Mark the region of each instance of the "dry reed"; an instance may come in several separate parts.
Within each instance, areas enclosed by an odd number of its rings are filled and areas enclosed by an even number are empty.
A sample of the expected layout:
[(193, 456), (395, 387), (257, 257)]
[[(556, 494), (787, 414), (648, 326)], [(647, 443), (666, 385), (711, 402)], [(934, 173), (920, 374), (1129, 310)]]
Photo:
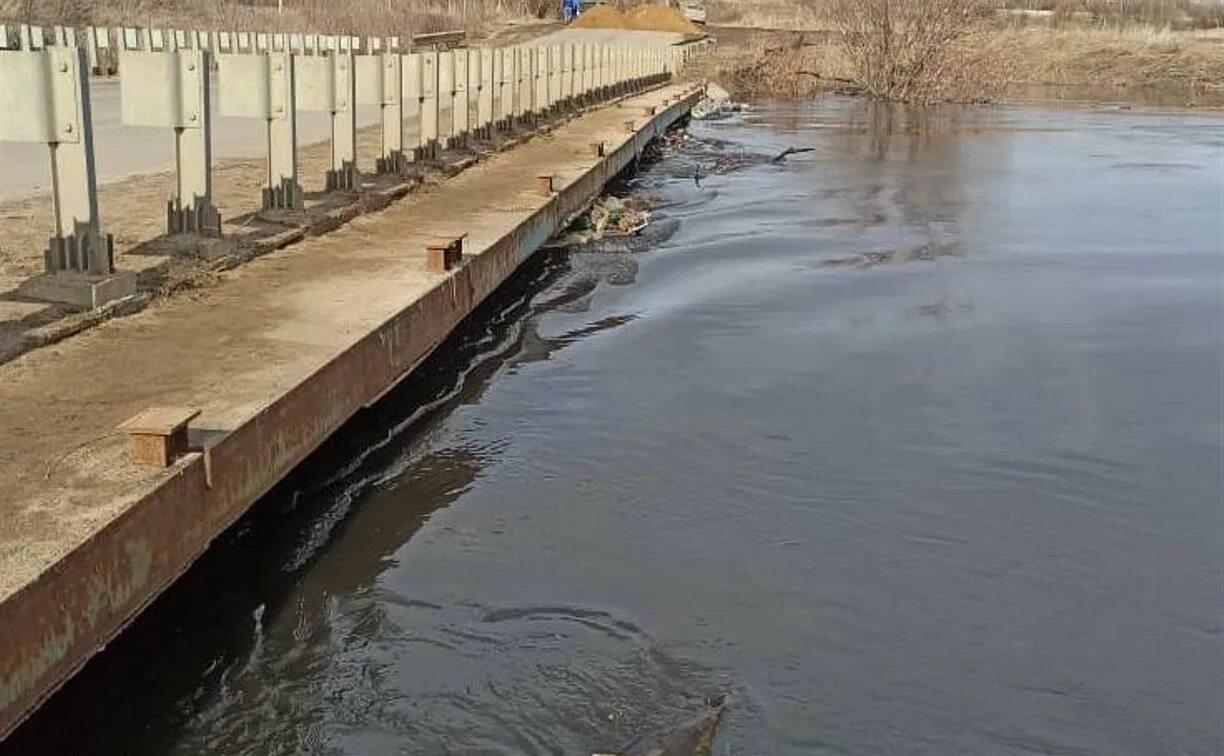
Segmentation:
[(830, 0), (831, 20), (839, 33), (838, 40), (851, 67), (853, 79), (867, 92), (883, 99), (911, 102), (986, 99), (991, 79), (999, 78), (998, 73), (974, 46), (963, 44), (974, 32), (973, 21), (981, 12), (980, 0)]
[(552, 0), (343, 0), (285, 0), (282, 12), (274, 1), (251, 2), (242, 0), (0, 0), (0, 20), (40, 24), (166, 26), (193, 28), (277, 31), (306, 31), (380, 36), (413, 34), (454, 29), (475, 30), (516, 18), (541, 17), (555, 13), (559, 3)]

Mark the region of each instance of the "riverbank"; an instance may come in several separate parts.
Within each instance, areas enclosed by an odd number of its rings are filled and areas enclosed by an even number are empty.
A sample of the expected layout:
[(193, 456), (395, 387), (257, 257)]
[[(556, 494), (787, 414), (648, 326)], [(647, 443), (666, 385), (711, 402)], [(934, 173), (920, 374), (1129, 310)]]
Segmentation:
[[(1176, 31), (1139, 26), (1111, 28), (1022, 26), (995, 26), (983, 24), (955, 43), (961, 64), (949, 72), (942, 99), (967, 102), (1029, 100), (1036, 88), (1051, 94), (1061, 88), (1076, 92), (1076, 97), (1111, 102), (1148, 103), (1156, 100), (1165, 105), (1224, 107), (1224, 29)], [(689, 74), (714, 79), (741, 98), (803, 98), (830, 91), (850, 92), (861, 89), (856, 72), (836, 32), (826, 29), (767, 29), (728, 26), (709, 29), (719, 42), (717, 51)]]

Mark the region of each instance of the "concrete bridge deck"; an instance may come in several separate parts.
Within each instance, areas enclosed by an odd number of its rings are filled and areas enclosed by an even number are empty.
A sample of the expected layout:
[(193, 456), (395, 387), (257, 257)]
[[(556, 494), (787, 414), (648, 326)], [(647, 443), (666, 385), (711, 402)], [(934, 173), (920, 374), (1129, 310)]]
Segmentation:
[[(658, 133), (686, 114), (699, 93), (691, 86), (671, 85), (589, 113), (490, 160), (435, 188), (423, 190), (325, 236), (314, 237), (230, 271), (212, 287), (181, 296), (0, 365), (0, 740), (192, 563), (225, 528), (357, 410), (374, 400), (433, 351), (459, 321), (511, 274), (524, 259), (593, 198)], [(135, 467), (117, 425), (146, 407), (183, 404), (204, 410), (192, 427), (193, 452), (165, 470)], [(424, 245), (437, 237), (467, 234), (463, 266), (444, 274), (426, 270)], [(554, 173), (557, 193), (546, 199), (536, 188), (536, 175)], [(588, 145), (605, 141), (607, 156), (597, 159)], [(636, 133), (625, 130), (628, 119), (636, 119)]]

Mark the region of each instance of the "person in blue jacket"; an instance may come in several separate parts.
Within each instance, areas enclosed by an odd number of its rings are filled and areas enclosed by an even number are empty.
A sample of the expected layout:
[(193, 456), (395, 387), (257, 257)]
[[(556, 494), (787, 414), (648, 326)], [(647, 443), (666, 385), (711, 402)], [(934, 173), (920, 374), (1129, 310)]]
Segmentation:
[(563, 12), (565, 23), (568, 24), (577, 19), (581, 12), (580, 0), (563, 0)]

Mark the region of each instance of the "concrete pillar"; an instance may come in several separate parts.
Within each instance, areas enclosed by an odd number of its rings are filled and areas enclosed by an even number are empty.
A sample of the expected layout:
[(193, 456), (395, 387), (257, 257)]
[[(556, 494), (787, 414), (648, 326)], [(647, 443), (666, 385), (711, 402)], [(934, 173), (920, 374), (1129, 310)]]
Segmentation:
[(515, 117), (519, 124), (529, 120), (534, 105), (534, 70), (535, 62), (534, 47), (519, 47), (515, 56), (516, 74), (518, 81), (518, 89), (515, 100)]
[(550, 45), (549, 50), (549, 67), (548, 100), (547, 105), (550, 113), (559, 109), (563, 96), (562, 82), (563, 72), (563, 60), (562, 45)]
[(571, 43), (566, 43), (561, 46), (561, 71), (560, 90), (557, 98), (559, 103), (566, 108), (572, 107), (574, 95), (574, 76), (575, 70), (574, 61), (575, 45)]
[(550, 48), (546, 46), (537, 46), (534, 50), (535, 65), (533, 74), (533, 114), (538, 118), (546, 117), (549, 106), (550, 57)]
[(581, 43), (574, 44), (574, 53), (573, 96), (576, 104), (582, 104), (585, 99), (586, 90), (585, 88), (586, 66), (586, 45)]
[(607, 91), (609, 79), (610, 65), (610, 49), (608, 45), (604, 44), (600, 44), (596, 46), (597, 65), (596, 74), (596, 87), (598, 95), (601, 99), (605, 99), (608, 95)]
[(455, 138), (454, 125), (455, 119), (454, 112), (456, 104), (455, 87), (455, 53), (452, 49), (437, 54), (439, 58), (438, 73), (439, 71), (438, 98), (440, 104), (438, 110), (438, 132), (441, 148), (448, 149), (455, 146)]
[(220, 113), (226, 116), (264, 119), (266, 125), (268, 150), (266, 179), (262, 190), (263, 209), (299, 209), (303, 204), (296, 157), (296, 112), (295, 57), (287, 53), (271, 53), (259, 56), (240, 53), (221, 53), (216, 56), (220, 89)]
[(334, 105), (331, 111), (331, 125), (332, 137), (331, 166), (326, 176), (326, 189), (356, 190), (361, 185), (356, 160), (356, 96), (353, 54), (338, 54), (331, 58), (335, 91)]
[(508, 128), (512, 113), (511, 90), (510, 84), (512, 75), (511, 50), (505, 48), (501, 48), (494, 51), (494, 74), (496, 82), (496, 89), (494, 111), (498, 129), (503, 130)]
[(595, 88), (596, 60), (596, 53), (597, 47), (593, 44), (583, 44), (583, 97), (588, 100), (593, 99)]
[(379, 173), (399, 173), (406, 169), (407, 163), (403, 149), (403, 106), (401, 94), (403, 89), (401, 58), (399, 54), (387, 52), (379, 55), (382, 81), (380, 106), (381, 124), (381, 156), (376, 166)]
[(487, 139), (491, 136), (493, 124), (495, 119), (494, 101), (497, 84), (494, 67), (495, 59), (494, 50), (487, 48), (482, 48), (478, 51), (480, 87), (477, 106), (477, 114), (478, 124), (483, 136)]
[(470, 111), (469, 78), (470, 60), (469, 49), (456, 50), (454, 55), (455, 67), (454, 79), (455, 85), (455, 91), (453, 117), (453, 140), (457, 146), (466, 146), (469, 138), (470, 122)]
[(211, 53), (186, 48), (166, 52), (123, 51), (121, 63), (125, 73), (120, 79), (121, 116), (123, 124), (173, 129), (175, 139), (176, 171), (176, 192), (169, 202), (167, 210), (167, 233), (198, 233), (211, 236), (221, 236), (221, 222), (219, 213), (211, 201), (211, 100), (210, 91)]
[(322, 112), (329, 114), (331, 129), (331, 160), (326, 175), (326, 189), (354, 190), (360, 186), (355, 151), (356, 111), (356, 83), (354, 55), (347, 52), (332, 52), (322, 56), (297, 56), (294, 60), (294, 77), (296, 104), (300, 110)]
[(418, 54), (406, 54), (401, 56), (402, 75), (401, 80), (401, 100), (404, 119), (401, 131), (408, 132), (410, 120), (416, 122), (410, 139), (406, 132), (402, 138), (407, 157), (413, 161), (421, 161), (423, 154), (422, 136), (423, 82), (422, 55)]
[(439, 132), (439, 76), (440, 68), (438, 51), (420, 53), (421, 67), (420, 127), (420, 145), (422, 156), (435, 157), (438, 150)]
[(96, 27), (87, 27), (86, 34), (87, 70), (92, 73), (98, 75), (104, 75), (100, 63), (97, 42)]
[(268, 56), (269, 86), (271, 105), (267, 121), (268, 147), (267, 175), (263, 195), (263, 205), (265, 209), (273, 208), (296, 209), (303, 207), (304, 200), (298, 178), (296, 127), (296, 108), (294, 66), (294, 57), (289, 54), (281, 53)]
[(44, 255), (45, 270), (49, 273), (68, 271), (107, 275), (113, 272), (113, 245), (110, 235), (101, 233), (98, 211), (89, 88), (88, 57), (84, 49), (60, 46), (37, 50), (5, 51), (0, 57), (0, 101), (5, 105), (0, 120), (0, 140), (49, 144), (55, 230)]

